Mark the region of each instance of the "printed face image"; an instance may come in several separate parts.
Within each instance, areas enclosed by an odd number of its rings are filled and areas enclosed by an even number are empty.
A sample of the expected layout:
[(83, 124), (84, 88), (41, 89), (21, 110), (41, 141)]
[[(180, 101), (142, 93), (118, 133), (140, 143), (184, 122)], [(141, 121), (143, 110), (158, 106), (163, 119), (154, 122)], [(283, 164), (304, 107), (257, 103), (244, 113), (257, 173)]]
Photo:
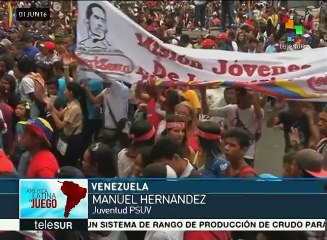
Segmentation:
[(92, 10), (93, 13), (92, 14), (90, 17), (89, 22), (89, 31), (95, 36), (99, 39), (104, 39), (107, 31), (106, 21), (106, 17), (104, 12), (100, 8), (96, 7), (95, 6)]

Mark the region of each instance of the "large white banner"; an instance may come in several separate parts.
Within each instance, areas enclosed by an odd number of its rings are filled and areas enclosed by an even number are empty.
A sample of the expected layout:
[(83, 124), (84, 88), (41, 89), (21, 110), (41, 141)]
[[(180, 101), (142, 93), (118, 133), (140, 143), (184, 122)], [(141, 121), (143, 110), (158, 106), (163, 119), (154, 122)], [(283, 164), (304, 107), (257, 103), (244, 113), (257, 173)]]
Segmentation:
[[(91, 68), (97, 69), (116, 79), (120, 79), (130, 83), (134, 83), (139, 80), (148, 81), (153, 84), (182, 85), (189, 85), (208, 84), (212, 87), (225, 86), (252, 86), (258, 90), (277, 97), (300, 98), (327, 98), (327, 48), (320, 48), (311, 50), (269, 54), (256, 54), (216, 50), (188, 49), (165, 44), (138, 25), (110, 3), (106, 1), (79, 1), (78, 28), (78, 40), (77, 55), (88, 67), (85, 71)], [(95, 77), (91, 70), (86, 76), (90, 78)]]

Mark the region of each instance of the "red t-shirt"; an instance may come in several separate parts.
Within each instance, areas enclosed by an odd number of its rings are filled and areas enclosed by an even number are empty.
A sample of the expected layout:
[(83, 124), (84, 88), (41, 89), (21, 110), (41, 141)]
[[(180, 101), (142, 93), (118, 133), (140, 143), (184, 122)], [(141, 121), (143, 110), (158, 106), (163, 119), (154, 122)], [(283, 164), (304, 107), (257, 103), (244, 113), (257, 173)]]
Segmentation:
[(197, 152), (198, 150), (199, 152), (200, 146), (199, 148), (198, 135), (197, 137), (196, 133), (193, 133), (189, 135), (187, 139), (188, 141), (188, 146), (192, 148), (193, 150)]
[(226, 231), (187, 231), (185, 232), (184, 233), (184, 240), (224, 240), (231, 240), (231, 233)]
[(28, 167), (26, 176), (28, 177), (35, 178), (50, 178), (54, 177), (59, 168), (59, 166), (57, 160), (53, 154), (49, 151), (47, 150), (43, 150), (33, 155), (31, 161), (29, 167)]
[(5, 154), (3, 150), (0, 150), (0, 172), (14, 172), (15, 170), (15, 169), (12, 162), (8, 158)]

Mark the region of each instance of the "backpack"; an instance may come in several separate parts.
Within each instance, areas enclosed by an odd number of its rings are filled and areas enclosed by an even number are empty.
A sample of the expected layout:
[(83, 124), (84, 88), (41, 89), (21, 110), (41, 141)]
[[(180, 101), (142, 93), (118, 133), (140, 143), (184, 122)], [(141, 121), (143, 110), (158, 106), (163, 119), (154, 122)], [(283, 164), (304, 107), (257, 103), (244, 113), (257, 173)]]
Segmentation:
[(38, 73), (33, 73), (33, 72), (27, 75), (27, 77), (31, 78), (34, 82), (34, 91), (36, 99), (40, 102), (42, 102), (45, 94), (45, 82), (42, 76)]

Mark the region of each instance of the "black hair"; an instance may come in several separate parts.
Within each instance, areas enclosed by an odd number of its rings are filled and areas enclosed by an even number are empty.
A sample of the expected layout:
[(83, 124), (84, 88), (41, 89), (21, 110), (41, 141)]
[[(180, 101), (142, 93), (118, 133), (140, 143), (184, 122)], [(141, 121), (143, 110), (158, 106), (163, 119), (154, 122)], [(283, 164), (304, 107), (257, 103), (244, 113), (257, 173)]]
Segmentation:
[(247, 93), (247, 89), (245, 88), (236, 88), (236, 91), (237, 95), (246, 95)]
[(182, 156), (183, 153), (180, 145), (178, 142), (171, 139), (167, 137), (161, 137), (154, 145), (151, 151), (151, 157), (154, 162), (159, 160), (163, 158), (166, 159), (171, 160), (175, 154)]
[(145, 167), (153, 163), (153, 159), (151, 157), (152, 146), (148, 146), (141, 148), (139, 153), (142, 157), (142, 166)]
[(8, 54), (4, 54), (0, 56), (0, 61), (3, 61), (5, 63), (6, 67), (6, 72), (8, 72), (8, 71), (13, 69), (15, 64), (14, 58), (10, 55)]
[(89, 19), (90, 19), (91, 15), (92, 17), (93, 12), (93, 8), (95, 8), (96, 7), (101, 9), (106, 16), (106, 13), (103, 7), (99, 4), (95, 3), (91, 3), (90, 6), (89, 4), (86, 10), (86, 18)]
[(183, 30), (181, 26), (176, 26), (175, 31), (176, 34), (182, 34), (182, 30)]
[(109, 146), (103, 143), (96, 143), (91, 145), (88, 149), (90, 153), (90, 157), (91, 163), (93, 166), (97, 164), (97, 172), (101, 175), (97, 177), (101, 177), (111, 178), (119, 176), (118, 175), (117, 161), (117, 153), (111, 149), (110, 148)]
[(179, 40), (178, 46), (187, 47), (187, 46), (191, 41), (190, 36), (187, 34), (182, 34), (180, 37), (180, 42)]
[(63, 73), (64, 71), (64, 66), (62, 62), (63, 61), (56, 61), (52, 64), (52, 68), (58, 70), (62, 71)]
[(55, 85), (56, 88), (59, 89), (59, 83), (57, 78), (53, 77), (51, 78), (47, 81), (45, 83), (46, 86), (53, 85)]
[(20, 72), (24, 74), (27, 74), (32, 72), (36, 72), (37, 66), (36, 68), (36, 63), (33, 59), (26, 56), (25, 56), (21, 58), (17, 61), (17, 67)]
[(25, 35), (24, 33), (20, 39), (20, 42), (29, 43), (31, 42), (31, 36), (27, 33), (25, 33)]
[(224, 133), (224, 138), (225, 140), (229, 138), (233, 138), (237, 139), (239, 144), (241, 148), (248, 148), (251, 144), (252, 140), (248, 132), (242, 128), (239, 128), (235, 127), (237, 128), (232, 128), (228, 130)]
[[(141, 136), (145, 134), (150, 131), (153, 127), (150, 122), (146, 121), (148, 120), (141, 119), (133, 122), (130, 129), (130, 134), (135, 136), (136, 138)], [(147, 146), (151, 146), (154, 144), (155, 138), (155, 133), (154, 135), (151, 139), (143, 141), (137, 142), (135, 142), (132, 144), (134, 148), (138, 148)]]
[(45, 82), (52, 78), (53, 76), (52, 66), (51, 64), (47, 64), (42, 62), (38, 62), (40, 63), (37, 63), (37, 70), (41, 71), (42, 73), (42, 77), (44, 77)]
[(181, 102), (181, 97), (178, 92), (174, 89), (168, 89), (167, 91), (166, 89), (165, 96), (167, 100), (167, 104), (172, 107), (174, 107)]
[(0, 78), (2, 79), (8, 82), (8, 83), (10, 87), (10, 92), (13, 93), (16, 91), (16, 81), (14, 77), (15, 76), (13, 76), (9, 74), (6, 74)]
[(73, 96), (75, 99), (79, 99), (82, 90), (79, 84), (75, 82), (68, 82), (66, 85), (67, 90), (71, 92), (72, 92)]
[[(18, 175), (12, 172), (4, 172), (0, 171), (0, 178), (17, 178), (18, 176)], [(0, 233), (1, 238), (2, 240), (2, 236)]]
[(167, 176), (167, 167), (165, 164), (161, 163), (152, 163), (145, 167), (142, 172), (142, 177), (147, 178), (166, 178)]
[[(220, 141), (210, 140), (206, 139), (200, 136), (198, 136), (199, 144), (200, 145), (202, 150), (206, 153), (206, 163), (211, 163), (218, 155), (222, 154), (221, 145)], [(216, 134), (220, 135), (221, 134), (221, 130), (218, 122), (209, 121), (205, 121), (203, 122), (199, 122), (197, 126), (200, 131), (211, 134)]]
[[(31, 105), (26, 101), (21, 100), (17, 102), (16, 107), (19, 105), (23, 105), (25, 109), (25, 117), (27, 121), (30, 117), (30, 111)], [(27, 107), (28, 105), (29, 107), (29, 108)]]

